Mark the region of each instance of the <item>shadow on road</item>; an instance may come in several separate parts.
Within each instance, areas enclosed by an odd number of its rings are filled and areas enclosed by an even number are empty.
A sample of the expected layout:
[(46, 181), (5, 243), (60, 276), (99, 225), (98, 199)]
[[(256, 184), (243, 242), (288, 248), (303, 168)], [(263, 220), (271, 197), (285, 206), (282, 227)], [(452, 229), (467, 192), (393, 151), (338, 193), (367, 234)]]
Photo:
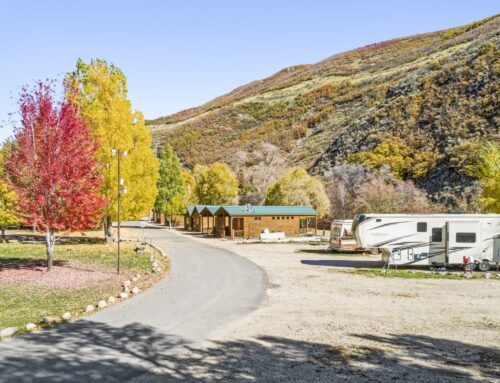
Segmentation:
[[(253, 340), (225, 341), (215, 342), (205, 348), (194, 348), (185, 340), (159, 333), (155, 329), (138, 324), (117, 328), (91, 321), (78, 321), (46, 332), (26, 336), (21, 344), (29, 348), (29, 352), (23, 353), (16, 341), (7, 342), (0, 346), (0, 382), (133, 382), (236, 381), (241, 382), (282, 381), (319, 382), (350, 381), (438, 381), (442, 382), (477, 381), (498, 377), (500, 356), (499, 350), (443, 339), (412, 335), (381, 337), (370, 335), (356, 335), (375, 346), (365, 346), (357, 348), (333, 347), (322, 344), (275, 337), (263, 337)], [(398, 350), (390, 354), (376, 345), (389, 346)]]
[(384, 262), (380, 260), (371, 260), (341, 259), (326, 259), (322, 260), (301, 260), (302, 264), (317, 266), (339, 267), (352, 268), (378, 268), (383, 266)]

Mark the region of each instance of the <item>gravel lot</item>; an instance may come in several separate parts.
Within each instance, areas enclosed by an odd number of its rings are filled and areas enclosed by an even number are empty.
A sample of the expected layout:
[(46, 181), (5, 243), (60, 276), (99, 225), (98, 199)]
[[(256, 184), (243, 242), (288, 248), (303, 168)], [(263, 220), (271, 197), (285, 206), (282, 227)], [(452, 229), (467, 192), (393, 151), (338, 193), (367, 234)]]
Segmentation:
[[(204, 358), (208, 358), (206, 350), (221, 371), (230, 371), (233, 378), (261, 381), (450, 381), (500, 381), (500, 280), (401, 279), (364, 276), (346, 272), (353, 268), (379, 264), (379, 256), (334, 256), (321, 253), (325, 246), (281, 244), (265, 244), (239, 245), (233, 242), (206, 238), (200, 240), (208, 242), (214, 246), (230, 250), (251, 260), (267, 272), (270, 284), (265, 302), (259, 308), (213, 335), (214, 342), (205, 344)], [(206, 377), (213, 378), (213, 370), (209, 373)], [(224, 343), (224, 352), (218, 352)]]

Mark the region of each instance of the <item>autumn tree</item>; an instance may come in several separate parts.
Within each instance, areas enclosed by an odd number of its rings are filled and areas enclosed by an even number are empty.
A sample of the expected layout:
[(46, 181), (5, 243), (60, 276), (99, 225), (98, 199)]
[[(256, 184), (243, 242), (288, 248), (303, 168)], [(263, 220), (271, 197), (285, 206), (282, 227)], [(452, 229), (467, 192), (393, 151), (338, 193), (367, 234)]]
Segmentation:
[(11, 146), (7, 144), (0, 150), (0, 227), (2, 239), (6, 241), (5, 234), (6, 227), (17, 225), (21, 223), (21, 215), (18, 204), (18, 197), (6, 180), (4, 172), (4, 166), (6, 150)]
[(196, 181), (195, 193), (199, 204), (215, 205), (219, 205), (235, 203), (238, 195), (238, 182), (234, 174), (227, 164), (221, 163), (215, 163), (210, 166), (196, 165), (193, 170), (193, 175)]
[(187, 204), (186, 186), (182, 174), (182, 170), (180, 162), (170, 145), (166, 144), (161, 150), (159, 158), (159, 178), (157, 183), (158, 193), (155, 203), (155, 210), (165, 213), (168, 218), (169, 226), (172, 226), (172, 215), (182, 214)]
[(131, 103), (127, 97), (127, 88), (126, 77), (119, 68), (100, 59), (95, 59), (88, 64), (78, 59), (75, 71), (67, 75), (66, 81), (69, 85), (71, 101), (78, 105), (83, 115), (88, 122), (92, 134), (99, 144), (99, 148), (96, 154), (104, 180), (102, 184), (101, 193), (108, 201), (104, 215), (103, 225), (107, 238), (111, 235), (110, 229), (112, 220), (117, 217), (117, 159), (112, 156), (112, 149), (118, 149), (129, 153), (121, 162), (121, 175), (129, 192), (121, 195), (121, 219), (137, 219), (143, 217), (151, 211), (157, 195), (158, 163), (152, 149), (152, 138), (150, 132), (145, 126), (142, 114), (132, 110)]
[(379, 139), (378, 143), (374, 148), (370, 150), (353, 153), (348, 156), (348, 162), (353, 163), (361, 164), (377, 170), (387, 165), (396, 178), (400, 179), (406, 179), (410, 177), (417, 178), (426, 176), (430, 170), (434, 168), (436, 164), (438, 154), (436, 150), (418, 150), (418, 147), (409, 145), (400, 137), (389, 135), (382, 135)]
[(321, 218), (330, 212), (330, 203), (324, 186), (318, 178), (311, 176), (302, 168), (298, 168), (288, 172), (267, 189), (265, 204), (270, 205), (312, 206)]
[(250, 152), (238, 151), (233, 157), (232, 162), (235, 168), (241, 169), (238, 173), (240, 188), (240, 203), (244, 204), (249, 203), (257, 205), (264, 203), (266, 195), (266, 191), (269, 186), (277, 181), (277, 179), (285, 173), (284, 159), (278, 147), (271, 144), (265, 143), (260, 145)]
[(19, 198), (19, 206), (25, 215), (25, 223), (45, 232), (47, 261), (47, 270), (51, 271), (53, 264), (54, 247), (57, 232), (83, 230), (95, 227), (100, 215), (100, 211), (106, 204), (106, 199), (99, 194), (102, 183), (98, 165), (94, 155), (98, 147), (88, 128), (85, 120), (79, 116), (76, 104), (65, 101), (56, 104), (50, 85), (46, 83), (39, 83), (33, 91), (23, 90), (20, 100), (21, 125), (15, 128), (15, 139), (5, 165), (5, 171), (11, 185)]
[(336, 219), (352, 219), (356, 211), (356, 198), (361, 186), (367, 182), (371, 181), (375, 177), (373, 172), (365, 166), (357, 164), (338, 164), (331, 169), (323, 176), (326, 184), (328, 196), (331, 204), (331, 216)]
[(186, 200), (188, 204), (193, 204), (197, 203), (197, 200), (195, 192), (196, 188), (196, 181), (192, 173), (185, 169), (181, 170), (181, 175), (183, 179), (185, 185), (186, 191)]
[(380, 177), (376, 177), (361, 185), (355, 199), (356, 213), (426, 213), (431, 211), (432, 207), (430, 202), (427, 197), (426, 193), (416, 187), (412, 181), (397, 181), (394, 183), (388, 182)]
[(497, 143), (487, 143), (481, 151), (477, 174), (481, 187), (480, 203), (484, 211), (494, 213), (500, 213), (500, 145)]

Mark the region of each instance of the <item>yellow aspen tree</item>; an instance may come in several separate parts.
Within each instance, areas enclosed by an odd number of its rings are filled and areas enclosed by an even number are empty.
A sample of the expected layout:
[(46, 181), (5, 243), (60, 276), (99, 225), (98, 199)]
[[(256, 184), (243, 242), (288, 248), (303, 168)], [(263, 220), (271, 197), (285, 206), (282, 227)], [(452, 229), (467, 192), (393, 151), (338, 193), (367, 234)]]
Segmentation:
[(117, 157), (113, 155), (113, 149), (118, 150), (122, 153), (126, 151), (128, 155), (120, 157), (120, 175), (128, 192), (121, 195), (121, 219), (137, 219), (143, 217), (151, 211), (157, 194), (158, 162), (152, 149), (152, 138), (150, 132), (145, 126), (142, 113), (133, 110), (130, 101), (127, 97), (127, 88), (126, 77), (119, 68), (100, 59), (92, 60), (87, 64), (80, 59), (77, 62), (75, 71), (67, 75), (68, 97), (79, 105), (82, 114), (88, 122), (93, 135), (97, 140), (100, 146), (96, 154), (99, 161), (104, 179), (102, 193), (108, 201), (103, 220), (105, 233), (109, 236), (111, 223), (117, 216)]

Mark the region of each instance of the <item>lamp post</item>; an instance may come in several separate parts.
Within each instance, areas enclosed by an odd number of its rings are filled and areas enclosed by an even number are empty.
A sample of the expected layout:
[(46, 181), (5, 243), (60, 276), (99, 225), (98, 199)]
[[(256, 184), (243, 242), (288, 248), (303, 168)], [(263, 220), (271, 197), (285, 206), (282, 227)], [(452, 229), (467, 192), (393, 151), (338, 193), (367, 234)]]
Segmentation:
[(120, 161), (121, 157), (126, 157), (127, 151), (122, 150), (118, 149), (112, 149), (112, 155), (117, 157), (117, 217), (117, 274), (120, 274), (120, 229), (121, 225), (120, 218), (120, 201), (122, 189), (123, 186), (123, 193), (127, 194), (128, 190), (124, 185), (124, 181), (121, 177), (120, 171), (121, 171), (120, 165)]

